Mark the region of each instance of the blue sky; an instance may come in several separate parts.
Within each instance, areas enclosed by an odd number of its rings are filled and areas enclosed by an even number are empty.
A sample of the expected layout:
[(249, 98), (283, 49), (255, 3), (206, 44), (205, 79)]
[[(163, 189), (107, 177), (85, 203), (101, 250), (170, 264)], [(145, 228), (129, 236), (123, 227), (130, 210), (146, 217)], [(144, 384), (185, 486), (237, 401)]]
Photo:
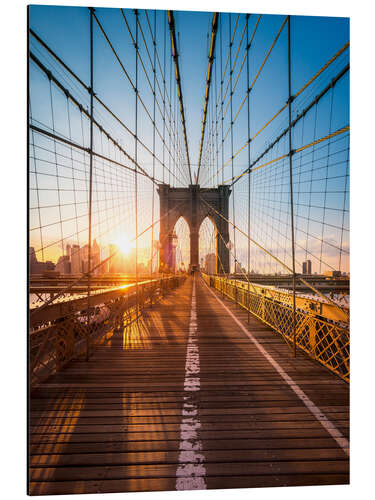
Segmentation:
[[(312, 159), (310, 171), (317, 179), (315, 183), (295, 156), (295, 191), (300, 204), (296, 212), (302, 261), (311, 252), (319, 254), (320, 268), (323, 253), (327, 262), (330, 246), (322, 250), (315, 240), (327, 241), (332, 238), (343, 248), (340, 229), (327, 231), (328, 225), (343, 228), (342, 209), (348, 205), (347, 161), (344, 157), (348, 148), (348, 141), (331, 142), (320, 152), (323, 175), (319, 176), (319, 155)], [(208, 43), (212, 14), (205, 12), (175, 12), (182, 86), (187, 125), (190, 159), (194, 173), (197, 167), (207, 65)], [(349, 39), (349, 19), (335, 18), (292, 16), (291, 21), (292, 93), (297, 92)], [(89, 84), (89, 11), (82, 7), (30, 6), (30, 26), (77, 74), (85, 83)], [(288, 166), (281, 163), (254, 175), (252, 202), (252, 227), (261, 243), (274, 251), (283, 249), (286, 258), (289, 240), (284, 233), (289, 226), (286, 205), (289, 192), (276, 175)], [(135, 94), (94, 21), (94, 87), (97, 94), (133, 132), (135, 124)], [(287, 32), (285, 26), (252, 91), (250, 100), (251, 134), (256, 132), (287, 101)], [(65, 98), (49, 86), (48, 79), (31, 63), (30, 84), (32, 118), (79, 143), (88, 141), (88, 124), (84, 122), (82, 136), (81, 116), (72, 108), (70, 114), (71, 129), (69, 133)], [(298, 147), (349, 124), (349, 80), (347, 75), (319, 103), (318, 110), (312, 109), (300, 123), (294, 130), (293, 143)], [(129, 34), (119, 9), (96, 8), (96, 14), (126, 68), (131, 79), (135, 81), (135, 54)], [(278, 15), (262, 15), (250, 51), (250, 82), (256, 74), (284, 19)], [(170, 57), (170, 41), (165, 11), (147, 11), (153, 31), (155, 18), (157, 46), (163, 67), (164, 36), (166, 43), (166, 79), (180, 127), (173, 70)], [(293, 117), (346, 65), (349, 55), (347, 51), (293, 103)], [(217, 40), (214, 74), (220, 80), (220, 43), (222, 48), (224, 66), (228, 53), (229, 23), (232, 31), (238, 16), (234, 14), (221, 14)], [(251, 143), (250, 156), (253, 161), (287, 124), (287, 109)], [(58, 74), (81, 103), (87, 106), (90, 100), (52, 60), (31, 37), (31, 48), (44, 63)], [(134, 139), (100, 109), (95, 109), (112, 136), (134, 157)], [(235, 186), (234, 211), (238, 211), (237, 224), (247, 228), (246, 206), (248, 195), (248, 185), (246, 176)], [(233, 128), (233, 151), (237, 151), (247, 141), (247, 109), (245, 104)], [(145, 110), (138, 106), (138, 132), (143, 141), (151, 150), (153, 146), (153, 129)], [(165, 181), (186, 186), (186, 165), (183, 158), (176, 167), (164, 152), (168, 167), (178, 180), (164, 170)], [(240, 105), (247, 89), (246, 63), (233, 96), (233, 116)], [(142, 69), (139, 64), (139, 92), (147, 109), (152, 110), (153, 97)], [(215, 155), (206, 153), (200, 181), (202, 185), (214, 185), (209, 172), (217, 165)], [(37, 171), (44, 167), (35, 159), (38, 190), (47, 196), (49, 204), (61, 187), (47, 193), (48, 181)], [(234, 159), (233, 175), (241, 173), (248, 164), (248, 153), (246, 148)], [(153, 168), (152, 156), (140, 147), (138, 153), (139, 163), (150, 173)], [(134, 200), (130, 193), (127, 201), (117, 202), (118, 223), (123, 224), (121, 212), (130, 211)], [(214, 86), (211, 90), (205, 147), (209, 141), (211, 113), (218, 97)], [(243, 14), (239, 16), (233, 46), (234, 58), (246, 20)], [(280, 196), (270, 200), (264, 184), (267, 175)], [(139, 207), (141, 227), (146, 227), (150, 210), (146, 202), (144, 207)], [(285, 153), (286, 142), (282, 140), (264, 161)], [(148, 45), (152, 46), (144, 11), (140, 11), (140, 18)], [(224, 144), (224, 163), (231, 157), (231, 138), (229, 133)], [(151, 68), (144, 45), (140, 38), (140, 54), (150, 75)], [(135, 34), (135, 16), (131, 10), (124, 10), (130, 29)], [(50, 224), (65, 239), (60, 214)], [(246, 41), (243, 40), (233, 75), (235, 80), (243, 56)], [(155, 138), (155, 155), (162, 159), (163, 147), (160, 137)], [(233, 176), (230, 162), (223, 170), (221, 179), (228, 180)], [(258, 15), (253, 13), (249, 19), (249, 35), (254, 30)], [(51, 124), (51, 107), (46, 97), (50, 92), (52, 96), (55, 123)], [(230, 114), (228, 108), (222, 129), (229, 132)], [(156, 177), (163, 178), (163, 167), (156, 161), (155, 169)], [(150, 193), (152, 189), (149, 183), (141, 181), (140, 189)], [(311, 240), (312, 219), (320, 221)], [(162, 118), (156, 111), (156, 125), (162, 131)], [(131, 180), (121, 173), (125, 192)], [(335, 151), (342, 164), (335, 167), (332, 155)], [(99, 148), (100, 134), (95, 130), (95, 143)], [(106, 186), (108, 196), (113, 197), (113, 186)], [(52, 238), (52, 228), (45, 236), (44, 240)], [(345, 230), (345, 243), (348, 250), (348, 231)], [(329, 256), (332, 266), (336, 267), (335, 257)], [(104, 206), (98, 193), (97, 206)], [(69, 228), (67, 234), (77, 233), (77, 229)], [(246, 244), (242, 242), (238, 245), (245, 251)], [(310, 206), (308, 214), (302, 205)], [(154, 199), (155, 214), (159, 209)], [(47, 225), (47, 216), (40, 225)], [(276, 218), (280, 231), (275, 229)], [(330, 210), (328, 202), (337, 210)], [(132, 222), (130, 232), (135, 231)]]

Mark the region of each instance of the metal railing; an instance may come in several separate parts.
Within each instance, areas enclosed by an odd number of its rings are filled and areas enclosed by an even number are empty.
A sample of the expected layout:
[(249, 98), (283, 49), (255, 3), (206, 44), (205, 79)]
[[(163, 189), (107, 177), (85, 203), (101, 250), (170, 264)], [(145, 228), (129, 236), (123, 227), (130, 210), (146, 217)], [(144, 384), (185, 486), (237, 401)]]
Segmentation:
[(69, 295), (61, 297), (60, 300), (45, 307), (31, 309), (29, 323), (30, 327), (29, 340), (29, 371), (31, 387), (44, 380), (57, 371), (63, 369), (68, 362), (79, 357), (89, 358), (97, 344), (101, 343), (115, 332), (125, 328), (140, 316), (145, 308), (153, 304), (169, 292), (182, 284), (186, 278), (184, 275), (176, 275), (121, 286), (108, 289), (93, 291), (90, 297), (90, 311), (87, 307), (87, 296), (76, 297)]
[[(349, 382), (350, 372), (350, 341), (349, 326), (345, 315), (331, 305), (317, 300), (301, 297), (296, 297), (296, 346), (344, 380)], [(280, 291), (272, 287), (265, 287), (235, 280), (226, 279), (221, 277), (202, 274), (203, 278), (208, 285), (216, 289), (248, 311), (292, 344), (294, 340), (292, 294)]]

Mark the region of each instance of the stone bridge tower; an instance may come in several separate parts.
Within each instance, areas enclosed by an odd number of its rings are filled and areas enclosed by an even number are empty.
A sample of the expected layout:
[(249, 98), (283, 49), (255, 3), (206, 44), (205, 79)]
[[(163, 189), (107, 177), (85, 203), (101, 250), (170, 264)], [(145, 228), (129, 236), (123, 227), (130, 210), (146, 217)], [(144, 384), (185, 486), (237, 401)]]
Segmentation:
[[(160, 233), (159, 237), (160, 247), (160, 272), (170, 271), (171, 263), (170, 258), (172, 251), (172, 243), (175, 224), (181, 216), (185, 218), (190, 230), (190, 268), (199, 269), (199, 233), (200, 225), (207, 216), (212, 220), (216, 229), (216, 272), (220, 274), (229, 272), (229, 250), (227, 246), (229, 239), (228, 223), (210, 208), (212, 207), (228, 219), (229, 197), (231, 192), (228, 186), (221, 185), (216, 188), (202, 188), (198, 185), (191, 185), (187, 188), (173, 188), (165, 184), (159, 184), (158, 189), (160, 204)], [(207, 202), (210, 206), (206, 204), (203, 200)]]

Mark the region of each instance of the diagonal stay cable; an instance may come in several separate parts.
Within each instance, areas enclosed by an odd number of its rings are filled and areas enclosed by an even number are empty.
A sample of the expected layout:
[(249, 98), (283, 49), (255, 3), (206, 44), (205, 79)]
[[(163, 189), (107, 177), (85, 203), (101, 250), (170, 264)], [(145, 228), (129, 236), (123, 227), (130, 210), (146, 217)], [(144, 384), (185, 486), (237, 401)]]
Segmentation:
[[(325, 63), (301, 88), (292, 98), (293, 101), (316, 80), (322, 72), (330, 66), (333, 62), (337, 60), (340, 55), (344, 53), (349, 46), (349, 41)], [(234, 154), (234, 158), (270, 124), (287, 108), (289, 101), (287, 101), (254, 135), (246, 141), (246, 143)], [(325, 88), (316, 98), (318, 101), (349, 69), (349, 65), (348, 64)], [(294, 126), (296, 122), (306, 114), (306, 112), (313, 106), (309, 105), (297, 118), (293, 123), (292, 126)], [(242, 103), (233, 121), (235, 121), (246, 99), (246, 98), (252, 87), (250, 86), (245, 97), (245, 99)], [(288, 132), (288, 128), (282, 132), (282, 134), (276, 141), (276, 142), (284, 135)], [(231, 161), (230, 157), (221, 168), (222, 169)], [(228, 128), (224, 139), (227, 137), (229, 129)], [(314, 100), (312, 104), (316, 104)], [(268, 151), (271, 148), (267, 148)]]
[[(30, 33), (51, 56), (84, 88), (89, 93), (90, 89), (69, 66), (47, 45), (31, 28)], [(128, 127), (95, 93), (94, 98), (130, 135), (134, 138), (134, 134)], [(152, 151), (142, 140), (138, 138), (138, 143), (157, 161), (165, 168), (169, 169), (168, 168), (163, 161), (158, 158)], [(43, 64), (43, 70), (48, 74), (49, 72)], [(65, 89), (64, 93), (69, 94), (69, 92)], [(39, 63), (35, 60), (33, 61), (38, 64)], [(169, 153), (170, 153), (167, 147), (166, 148)]]
[[(240, 273), (245, 279), (247, 283), (249, 291), (250, 286), (256, 295), (258, 295), (258, 293), (254, 285), (255, 284), (251, 282), (249, 278), (249, 274), (246, 274), (243, 269), (239, 266)], [(292, 350), (292, 346), (290, 342), (281, 330), (280, 332), (281, 336), (284, 341), (288, 347), (288, 348)], [(235, 266), (236, 269), (236, 264), (239, 263), (235, 255), (232, 251), (230, 247), (228, 247), (228, 249), (234, 260)], [(226, 245), (225, 239), (224, 238), (219, 230), (217, 228), (217, 232), (225, 245)], [(237, 288), (237, 277), (233, 278), (236, 283), (235, 287)], [(230, 273), (226, 276), (227, 281)], [(235, 272), (235, 277), (236, 276), (237, 272)]]
[[(106, 41), (119, 64), (123, 72), (130, 84), (134, 92), (138, 95), (138, 99), (142, 106), (145, 112), (149, 119), (153, 124), (158, 135), (163, 142), (163, 137), (158, 128), (153, 122), (152, 116), (139, 93), (139, 91), (134, 84), (130, 76), (116, 51), (113, 46), (107, 34), (95, 13), (92, 14), (97, 23)], [(165, 144), (165, 147), (171, 156), (171, 153), (169, 149)]]
[[(330, 91), (333, 86), (349, 71), (350, 67), (348, 63), (326, 86), (296, 117), (291, 124), (292, 129), (310, 110), (311, 108), (319, 102), (326, 93)], [(267, 146), (267, 147), (242, 173), (233, 180), (232, 184), (238, 181), (238, 179), (247, 173), (287, 134), (289, 130), (289, 125), (274, 139), (272, 143)], [(234, 153), (234, 158), (245, 148), (252, 139), (251, 137), (241, 148)], [(230, 157), (223, 165), (220, 169), (221, 172), (225, 166), (231, 161)]]
[[(140, 62), (150, 89), (153, 95), (161, 117), (163, 117), (163, 112), (161, 106), (157, 97), (154, 89), (147, 72), (143, 59), (139, 50), (137, 50), (137, 56)], [(139, 20), (139, 15), (137, 15), (136, 18), (137, 25), (141, 34), (144, 44), (147, 53), (150, 60), (151, 68), (153, 73), (153, 77), (158, 85), (160, 95), (163, 100), (163, 98), (156, 74), (156, 70), (151, 58), (148, 47), (142, 28), (141, 24)], [(120, 9), (121, 13), (134, 47), (136, 47), (135, 40), (128, 22), (123, 9)], [(180, 151), (181, 155), (182, 153), (180, 146), (180, 142), (178, 141), (179, 150), (177, 150), (175, 142), (173, 142), (174, 149), (177, 155)], [(170, 136), (172, 135), (172, 130), (166, 126), (167, 131)], [(157, 129), (154, 117), (152, 121), (153, 126)], [(178, 167), (178, 169), (183, 178), (186, 176), (185, 172), (184, 175)], [(171, 117), (167, 111), (167, 117), (171, 122)], [(164, 139), (162, 137), (162, 143), (166, 146)], [(168, 153), (171, 155), (171, 151), (167, 148)], [(155, 48), (157, 43), (154, 40)]]
[[(89, 148), (83, 146), (67, 139), (31, 124), (30, 128), (36, 132), (42, 134), (51, 138), (57, 140), (70, 146), (89, 153)], [(134, 173), (135, 169), (129, 166), (117, 161), (103, 155), (97, 152), (93, 151), (93, 155), (101, 159), (109, 162), (126, 169)], [(138, 173), (146, 177), (153, 182), (157, 184), (162, 182), (161, 181), (151, 176), (144, 171), (139, 171)]]
[[(230, 45), (233, 45), (234, 40), (237, 29), (239, 19), (240, 15), (238, 13), (236, 20), (235, 25), (233, 29), (233, 33), (230, 41)], [(226, 73), (228, 67), (229, 59), (229, 52), (228, 50), (228, 54), (224, 69), (224, 71), (221, 80), (221, 86), (224, 82)], [(225, 99), (225, 95), (224, 98), (223, 98), (219, 96), (218, 97), (216, 104), (218, 105), (220, 100), (221, 100)], [(221, 24), (222, 26), (222, 21)]]
[[(62, 290), (47, 301), (40, 307), (35, 309), (30, 312), (30, 316), (44, 309), (58, 298), (68, 292), (76, 285), (106, 263), (110, 261), (114, 257), (115, 257), (120, 250), (118, 249), (114, 251), (114, 252), (84, 273), (67, 287)], [(169, 210), (162, 216), (152, 224), (147, 227), (134, 238), (131, 241), (131, 243), (135, 242), (149, 230), (160, 222), (164, 218), (169, 215), (170, 212), (175, 211), (182, 205), (182, 201), (181, 203), (177, 205)]]
[[(223, 108), (229, 86), (230, 79), (231, 79), (234, 67), (230, 67), (230, 77), (228, 77), (228, 81), (224, 95), (223, 94), (223, 86), (225, 78), (226, 73), (230, 62), (230, 52), (229, 50), (224, 70), (224, 73), (222, 73), (222, 31), (221, 32), (220, 55), (221, 63), (221, 80), (220, 84), (221, 92), (217, 94), (214, 105), (216, 110), (219, 106), (219, 102), (221, 103), (220, 110), (217, 120), (220, 120), (221, 124), (216, 131), (216, 136), (222, 128), (224, 118), (223, 115)], [(229, 40), (230, 40), (229, 47), (231, 48), (233, 45), (237, 30), (240, 15), (238, 14), (236, 18), (235, 24), (232, 33), (230, 33)], [(221, 148), (216, 148), (216, 155), (217, 156), (213, 155), (213, 163), (217, 157), (218, 159), (218, 153)], [(237, 54), (238, 55), (241, 44), (245, 30), (244, 28), (239, 45), (238, 49)], [(247, 25), (250, 14), (246, 16), (246, 25)], [(203, 156), (207, 156), (207, 151), (208, 145), (206, 145), (206, 150)], [(222, 22), (220, 22), (220, 30), (222, 30), (222, 26)], [(203, 179), (203, 183), (206, 184), (205, 179)], [(213, 177), (211, 176), (209, 180)]]
[[(287, 21), (288, 16), (286, 16), (268, 51), (264, 58), (262, 63), (259, 68), (252, 82), (249, 87), (246, 91), (245, 95), (232, 121), (225, 134), (224, 139), (225, 140), (233, 124), (234, 124), (251, 92), (258, 78), (274, 47)], [(225, 111), (224, 118), (228, 110), (229, 101)], [(231, 157), (226, 164), (232, 159)], [(247, 143), (243, 146), (246, 147)]]
[[(236, 226), (228, 219), (202, 197), (200, 197), (203, 202), (214, 212), (226, 222), (232, 225), (234, 229), (238, 231), (246, 238), (252, 243), (264, 252), (269, 256), (290, 273), (292, 274), (294, 272), (291, 268), (265, 248), (247, 234), (237, 226)], [(331, 299), (327, 297), (312, 285), (303, 279), (301, 276), (297, 275), (296, 278), (300, 280), (303, 284), (309, 288), (315, 293), (328, 302), (336, 308), (348, 318), (348, 312), (343, 309), (336, 303)]]
[[(312, 142), (291, 151), (291, 155), (300, 152), (313, 146), (337, 136), (350, 130), (350, 126), (346, 126), (331, 133)], [(290, 156), (289, 152), (267, 162), (244, 172), (239, 175), (225, 181), (224, 180), (224, 184), (229, 183), (227, 182), (232, 182), (232, 185), (240, 179), (244, 175), (250, 171), (254, 172), (260, 169)]]
[[(30, 57), (32, 61), (36, 63), (39, 68), (46, 74), (50, 81), (53, 81), (56, 86), (65, 94), (68, 99), (72, 101), (75, 106), (90, 120), (90, 114), (78, 100), (73, 96), (70, 93), (52, 73), (51, 71), (47, 69), (41, 61), (30, 51)], [(106, 136), (123, 154), (143, 172), (143, 174), (150, 178), (152, 180), (151, 176), (139, 165), (135, 161), (120, 145), (103, 127), (97, 120), (93, 119), (93, 122), (98, 129), (103, 132)]]
[[(157, 76), (156, 81), (159, 91), (163, 104), (167, 116), (170, 120), (170, 117), (168, 111), (168, 106), (171, 106), (171, 99), (169, 95), (166, 83), (165, 74), (167, 73), (163, 70), (159, 56), (156, 40), (151, 27), (149, 17), (146, 8), (144, 11), (153, 45), (154, 45), (156, 53), (156, 60), (157, 60), (160, 73), (163, 83), (163, 94), (161, 93), (160, 86)], [(182, 156), (182, 148), (180, 138), (178, 134), (178, 146)], [(154, 64), (151, 63), (151, 65), (156, 72), (156, 63)], [(166, 100), (168, 105), (166, 107)]]
[[(296, 99), (304, 90), (314, 82), (323, 71), (329, 67), (329, 65), (333, 63), (349, 46), (349, 41), (324, 65), (320, 69), (309, 81), (304, 84), (301, 88), (295, 95), (291, 97), (292, 101)], [(289, 104), (289, 99), (260, 129), (247, 141), (249, 142), (253, 140), (278, 116), (286, 109)], [(236, 114), (234, 121), (236, 119), (240, 110)]]

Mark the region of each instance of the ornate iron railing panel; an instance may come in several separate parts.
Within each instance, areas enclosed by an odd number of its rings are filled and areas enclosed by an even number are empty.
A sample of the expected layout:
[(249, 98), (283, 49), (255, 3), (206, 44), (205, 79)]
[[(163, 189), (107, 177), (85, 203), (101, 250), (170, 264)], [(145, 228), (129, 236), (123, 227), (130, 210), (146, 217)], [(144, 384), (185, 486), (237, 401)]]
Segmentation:
[(30, 312), (29, 363), (30, 382), (32, 386), (65, 367), (68, 362), (81, 356), (89, 357), (97, 344), (101, 342), (109, 335), (124, 328), (141, 315), (144, 309), (154, 303), (171, 290), (178, 287), (185, 279), (184, 275), (149, 280), (129, 285), (94, 292), (90, 297), (90, 311), (87, 307), (87, 297), (75, 298), (71, 296), (64, 297), (59, 303), (53, 303), (44, 308), (34, 308)]
[[(301, 298), (297, 303), (296, 318), (296, 346), (344, 380), (349, 382), (350, 372), (350, 343), (349, 324), (342, 321), (339, 310), (333, 311), (332, 306), (312, 299)], [(290, 294), (268, 288), (215, 276), (202, 274), (203, 278), (208, 285), (215, 288), (248, 311), (270, 327), (289, 342), (293, 344), (293, 308), (291, 304)]]

